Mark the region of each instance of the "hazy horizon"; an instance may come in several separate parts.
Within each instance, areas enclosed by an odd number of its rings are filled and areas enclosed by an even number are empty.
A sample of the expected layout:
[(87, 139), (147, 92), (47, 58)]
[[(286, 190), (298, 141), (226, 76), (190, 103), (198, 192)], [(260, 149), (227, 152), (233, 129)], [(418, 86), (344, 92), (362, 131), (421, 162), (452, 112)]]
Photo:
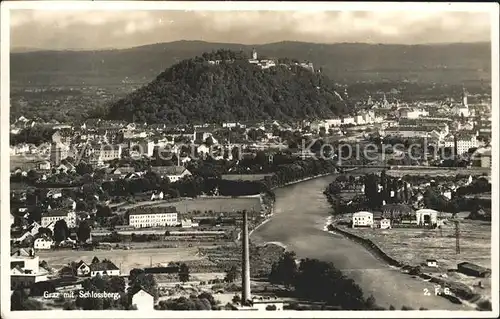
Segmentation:
[(320, 11), (314, 12), (292, 11), (104, 11), (79, 11), (29, 10), (11, 10), (11, 50), (95, 50), (126, 49), (140, 46), (181, 41), (201, 41), (215, 43), (228, 43), (247, 45), (259, 45), (287, 41), (326, 44), (352, 43), (418, 45), (490, 42), (490, 14), (485, 12), (443, 11)]
[(346, 45), (350, 44), (355, 45), (380, 45), (423, 46), (427, 45), (431, 46), (463, 44), (472, 44), (491, 43), (491, 41), (459, 42), (426, 43), (411, 44), (393, 43), (378, 43), (356, 42), (343, 42), (329, 43), (311, 42), (287, 40), (256, 44), (252, 43), (246, 44), (235, 42), (217, 42), (198, 40), (188, 40), (182, 39), (173, 41), (152, 43), (129, 47), (115, 48), (117, 47), (106, 47), (93, 49), (83, 48), (48, 49), (33, 47), (11, 47), (11, 51), (25, 52), (38, 51), (96, 51), (119, 50), (124, 50), (163, 44), (169, 44), (181, 42), (194, 42), (218, 44), (225, 45), (223, 44), (240, 45), (249, 46), (256, 45), (254, 46), (268, 45), (278, 43), (290, 42), (324, 45), (340, 45), (344, 44)]

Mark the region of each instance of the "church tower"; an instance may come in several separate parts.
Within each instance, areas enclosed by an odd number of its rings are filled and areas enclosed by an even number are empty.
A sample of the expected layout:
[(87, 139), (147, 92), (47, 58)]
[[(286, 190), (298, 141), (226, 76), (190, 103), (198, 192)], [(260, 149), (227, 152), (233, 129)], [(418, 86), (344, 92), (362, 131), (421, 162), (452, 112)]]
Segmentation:
[(253, 60), (257, 60), (257, 56), (258, 58), (257, 53), (255, 49), (255, 47), (252, 51), (252, 58)]
[(383, 107), (387, 108), (388, 106), (389, 108), (389, 104), (387, 98), (386, 99), (386, 95), (385, 92), (383, 96), (383, 100), (382, 104), (383, 102)]
[(468, 94), (464, 86), (462, 93), (462, 104), (464, 107), (468, 107)]

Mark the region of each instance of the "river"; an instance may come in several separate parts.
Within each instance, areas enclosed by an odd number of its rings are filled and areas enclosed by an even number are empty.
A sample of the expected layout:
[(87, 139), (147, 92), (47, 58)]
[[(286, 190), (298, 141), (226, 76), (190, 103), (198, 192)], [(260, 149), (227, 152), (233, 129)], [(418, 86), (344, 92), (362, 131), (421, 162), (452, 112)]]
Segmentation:
[[(434, 284), (407, 275), (379, 260), (362, 246), (339, 235), (324, 231), (325, 222), (331, 211), (331, 207), (323, 193), (328, 184), (336, 179), (336, 174), (306, 181), (281, 188), (275, 190), (276, 198), (274, 214), (268, 221), (256, 229), (251, 235), (252, 242), (258, 244), (274, 242), (283, 244), (287, 249), (295, 252), (299, 258), (316, 258), (320, 260), (332, 262), (345, 273), (357, 282), (367, 295), (372, 294), (380, 306), (387, 308), (392, 305), (399, 309), (404, 305), (417, 309), (423, 307), (432, 310), (472, 310), (468, 307), (454, 304), (444, 298), (434, 295)], [(369, 169), (364, 169), (363, 173), (367, 173)], [(427, 290), (431, 295), (426, 295)]]

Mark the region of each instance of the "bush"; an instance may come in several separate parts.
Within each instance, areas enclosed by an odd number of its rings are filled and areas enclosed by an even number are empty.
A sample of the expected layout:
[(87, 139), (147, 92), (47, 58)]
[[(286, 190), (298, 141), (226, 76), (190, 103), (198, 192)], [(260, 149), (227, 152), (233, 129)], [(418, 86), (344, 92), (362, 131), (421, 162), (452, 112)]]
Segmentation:
[(411, 275), (417, 276), (421, 274), (421, 267), (419, 266), (415, 266), (417, 267), (412, 267), (409, 272), (410, 276)]
[(241, 298), (240, 295), (236, 294), (235, 294), (232, 299), (232, 302), (238, 304), (241, 302)]
[(266, 310), (271, 311), (275, 311), (277, 309), (276, 306), (277, 305), (268, 305), (266, 308)]
[(490, 301), (488, 300), (484, 300), (478, 303), (478, 310), (485, 311), (490, 311), (492, 310), (492, 306)]
[(74, 301), (69, 301), (65, 302), (63, 306), (63, 310), (75, 310), (77, 309), (76, 302)]

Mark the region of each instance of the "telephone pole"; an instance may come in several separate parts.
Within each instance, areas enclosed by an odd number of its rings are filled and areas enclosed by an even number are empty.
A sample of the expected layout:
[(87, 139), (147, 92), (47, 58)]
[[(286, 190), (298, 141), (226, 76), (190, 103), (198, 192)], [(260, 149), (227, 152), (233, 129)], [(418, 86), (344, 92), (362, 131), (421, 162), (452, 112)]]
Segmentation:
[(455, 229), (456, 245), (456, 254), (460, 254), (460, 236), (459, 221), (457, 220), (454, 221), (455, 225)]
[(439, 227), (440, 233), (440, 237), (443, 237), (443, 229), (442, 231), (443, 225), (442, 212), (440, 212), (440, 223)]
[(249, 245), (248, 222), (248, 215), (247, 211), (243, 211), (243, 221), (241, 237), (242, 237), (242, 302), (247, 303), (251, 298), (250, 273), (250, 266)]

